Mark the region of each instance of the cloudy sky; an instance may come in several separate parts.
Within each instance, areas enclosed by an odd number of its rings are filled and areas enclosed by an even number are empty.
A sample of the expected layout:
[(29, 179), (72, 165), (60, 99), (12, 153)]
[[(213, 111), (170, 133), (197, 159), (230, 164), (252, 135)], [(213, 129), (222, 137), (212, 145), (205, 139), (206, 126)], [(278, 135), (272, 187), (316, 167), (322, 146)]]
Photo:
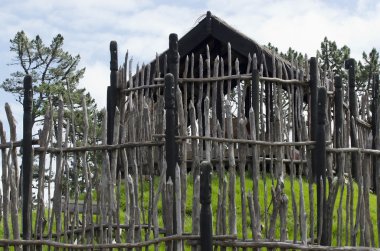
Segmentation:
[[(104, 107), (106, 102), (106, 88), (109, 82), (109, 41), (116, 40), (119, 46), (119, 53), (124, 54), (128, 49), (135, 63), (147, 62), (154, 57), (156, 52), (163, 52), (168, 47), (168, 34), (175, 32), (180, 37), (196, 25), (198, 20), (209, 10), (214, 14), (261, 44), (270, 42), (278, 47), (281, 51), (285, 51), (290, 47), (314, 57), (325, 35), (340, 46), (347, 44), (351, 49), (353, 57), (360, 59), (362, 51), (368, 51), (375, 46), (380, 51), (380, 2), (375, 0), (339, 0), (335, 1), (311, 0), (266, 0), (197, 0), (193, 1), (169, 0), (160, 1), (144, 0), (66, 0), (62, 1), (46, 0), (1, 0), (0, 24), (0, 82), (8, 77), (12, 69), (8, 64), (12, 62), (12, 55), (9, 50), (9, 41), (17, 31), (24, 30), (30, 38), (40, 35), (45, 43), (49, 44), (52, 38), (59, 33), (65, 38), (64, 49), (73, 54), (81, 54), (81, 66), (86, 67), (86, 74), (80, 84), (86, 88), (96, 100), (99, 107)], [(0, 90), (0, 119), (4, 120), (4, 102), (10, 102), (17, 117), (23, 108), (15, 101), (14, 97)], [(19, 126), (22, 120), (19, 116)]]

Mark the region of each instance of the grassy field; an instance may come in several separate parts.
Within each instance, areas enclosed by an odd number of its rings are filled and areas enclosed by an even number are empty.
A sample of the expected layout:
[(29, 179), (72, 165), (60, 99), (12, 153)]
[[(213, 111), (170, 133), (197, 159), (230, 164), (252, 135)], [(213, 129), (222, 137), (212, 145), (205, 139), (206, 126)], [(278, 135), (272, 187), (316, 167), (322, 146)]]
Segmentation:
[[(264, 179), (259, 179), (259, 195), (261, 211), (261, 223), (264, 227), (263, 232), (263, 238), (266, 230), (264, 220), (264, 196), (267, 196), (268, 208), (268, 223), (272, 208), (270, 189), (272, 185), (272, 181), (268, 176), (266, 179), (267, 194), (264, 193)], [(294, 234), (294, 219), (292, 210), (291, 183), (289, 178), (286, 178), (284, 191), (288, 198), (287, 224), (288, 236), (288, 240), (293, 240)], [(191, 217), (192, 211), (192, 195), (193, 189), (192, 182), (192, 178), (189, 175), (187, 185), (186, 215), (184, 222), (184, 229), (186, 233), (191, 233), (192, 225), (192, 221)], [(236, 194), (237, 230), (239, 238), (242, 238), (241, 195), (240, 177), (236, 176)], [(212, 175), (212, 200), (213, 226), (214, 232), (216, 223), (216, 213), (218, 198), (218, 179), (216, 174)], [(370, 209), (371, 219), (373, 224), (376, 244), (377, 246), (376, 203), (376, 196), (371, 193), (369, 197), (370, 203)], [(333, 236), (332, 245), (337, 245), (336, 232), (337, 234), (337, 211), (341, 195), (341, 191), (339, 191), (335, 204), (333, 223)], [(302, 181), (304, 193), (305, 210), (307, 214), (307, 223), (309, 228), (309, 190), (307, 181)], [(346, 211), (346, 198), (347, 188), (345, 187), (342, 200), (343, 212), (343, 233), (342, 244), (346, 243), (345, 237)], [(149, 185), (145, 181), (143, 197), (144, 196), (145, 219), (147, 219), (147, 206), (149, 199)], [(299, 215), (299, 208), (300, 188), (298, 179), (294, 181), (294, 188), (296, 199), (298, 213)], [(120, 222), (124, 224), (125, 218), (124, 210), (125, 208), (125, 196), (121, 196), (121, 203)], [(247, 202), (247, 222), (248, 238), (252, 238), (252, 233), (250, 229), (250, 220), (248, 206)], [(246, 177), (246, 194), (252, 190), (253, 183), (250, 178)], [(356, 184), (354, 186), (354, 209), (356, 209), (358, 188)], [(160, 200), (158, 209), (159, 211), (159, 224), (163, 226), (161, 214), (162, 210), (162, 205)], [(277, 217), (276, 239), (279, 239), (280, 234), (279, 221), (279, 217)], [(314, 184), (314, 206), (316, 206), (316, 188)], [(3, 236), (3, 224), (1, 221), (0, 232), (1, 239)], [(123, 184), (121, 187), (121, 195), (125, 194)], [(158, 184), (158, 176), (155, 179), (155, 188)], [(299, 229), (297, 239), (300, 240), (300, 232)], [(316, 234), (316, 215), (315, 216), (315, 230)], [(19, 219), (21, 231), (21, 216)], [(356, 210), (353, 211), (355, 216)], [(152, 233), (150, 238), (153, 238)], [(94, 200), (96, 196), (94, 193)], [(228, 219), (226, 221), (228, 225)], [(45, 232), (47, 233), (47, 227)], [(316, 214), (316, 209), (314, 210)]]
[[(264, 227), (264, 196), (267, 196), (268, 218), (268, 225), (269, 223), (269, 218), (272, 211), (272, 197), (270, 192), (272, 185), (272, 181), (268, 175), (266, 179), (267, 194), (264, 193), (264, 180), (259, 178), (259, 196), (261, 212), (261, 223)], [(288, 198), (287, 224), (288, 236), (288, 240), (293, 240), (294, 234), (294, 220), (292, 208), (291, 183), (289, 176), (285, 180), (284, 191)], [(192, 181), (192, 177), (189, 176), (187, 182), (187, 189), (186, 212), (184, 228), (185, 232), (190, 233), (192, 228), (192, 221), (191, 217), (192, 211), (192, 199), (193, 192)], [(236, 192), (235, 196), (236, 200), (237, 224), (237, 229), (238, 237), (242, 239), (241, 194), (240, 177), (236, 176)], [(213, 223), (213, 229), (215, 232), (216, 220), (216, 213), (218, 198), (218, 179), (216, 173), (212, 177), (212, 201)], [(373, 225), (376, 245), (377, 245), (377, 230), (376, 219), (377, 209), (376, 195), (370, 194), (369, 199), (371, 220)], [(341, 198), (341, 189), (339, 189), (334, 208), (332, 232), (333, 230), (332, 245), (337, 245), (337, 232), (338, 212), (339, 202)], [(307, 230), (309, 234), (309, 214), (310, 210), (309, 191), (309, 186), (307, 180), (302, 180), (305, 207), (305, 211), (307, 215)], [(342, 244), (346, 243), (345, 237), (346, 223), (346, 208), (347, 188), (346, 185), (343, 192), (342, 203), (343, 228), (342, 239)], [(300, 187), (298, 178), (294, 180), (295, 199), (297, 206), (297, 212), (299, 216)], [(314, 195), (314, 228), (315, 236), (316, 238), (317, 210), (316, 211), (317, 200), (316, 185), (313, 185)], [(358, 188), (357, 184), (354, 182), (354, 195), (353, 199), (354, 203), (354, 222), (355, 222)], [(252, 238), (252, 233), (250, 229), (250, 221), (248, 203), (246, 203), (248, 238)], [(253, 182), (249, 177), (246, 177), (246, 195), (252, 190)], [(280, 221), (278, 215), (277, 219), (276, 234), (276, 238), (279, 239), (280, 235)], [(144, 192), (144, 201), (148, 201), (148, 192)], [(297, 239), (300, 240), (300, 231), (298, 225), (298, 233)], [(159, 214), (161, 211), (161, 204), (159, 204)], [(263, 229), (263, 236), (264, 238), (265, 229)], [(227, 225), (228, 223), (228, 219), (226, 219)], [(148, 190), (146, 186), (145, 191)]]

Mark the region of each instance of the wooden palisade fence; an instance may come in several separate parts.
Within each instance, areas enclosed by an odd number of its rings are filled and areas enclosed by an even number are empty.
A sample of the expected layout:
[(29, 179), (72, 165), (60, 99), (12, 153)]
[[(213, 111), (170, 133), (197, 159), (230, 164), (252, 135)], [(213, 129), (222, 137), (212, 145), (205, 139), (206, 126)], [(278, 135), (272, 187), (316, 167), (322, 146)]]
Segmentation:
[[(163, 67), (157, 59), (153, 70), (150, 64), (136, 67), (136, 74), (132, 74), (132, 66), (127, 54), (123, 65), (118, 69), (117, 42), (111, 42), (111, 84), (108, 90), (107, 110), (102, 111), (102, 125), (100, 135), (96, 130), (96, 117), (92, 122), (88, 116), (89, 111), (83, 98), (83, 121), (68, 119), (62, 114), (73, 112), (64, 108), (61, 98), (57, 109), (50, 106), (47, 110), (38, 139), (33, 141), (31, 120), (32, 94), (31, 77), (25, 77), (24, 126), (23, 141), (17, 141), (15, 123), (10, 107), (5, 105), (10, 129), (9, 141), (0, 122), (2, 173), (1, 227), (3, 236), (0, 245), (5, 249), (40, 249), (44, 247), (91, 250), (114, 248), (124, 250), (148, 248), (175, 250), (186, 248), (193, 250), (267, 248), (312, 250), (367, 250), (380, 246), (380, 200), (370, 208), (376, 199), (371, 190), (380, 180), (380, 158), (378, 91), (379, 75), (374, 76), (373, 97), (363, 93), (358, 106), (358, 95), (355, 91), (354, 60), (347, 61), (348, 85), (343, 85), (341, 76), (335, 76), (318, 68), (316, 58), (307, 59), (302, 65), (291, 63), (290, 72), (285, 66), (286, 62), (273, 54), (273, 75), (269, 76), (266, 64), (258, 65), (258, 55), (249, 55), (248, 69), (240, 69), (238, 59), (234, 62), (229, 45), (226, 59), (219, 57), (212, 59), (208, 51), (197, 60), (193, 54), (185, 58), (184, 72), (179, 72), (178, 37), (172, 33), (169, 40), (169, 50)], [(70, 133), (80, 126), (84, 129), (80, 142), (70, 139)], [(20, 173), (17, 154), (22, 146), (22, 168)], [(22, 207), (22, 231), (19, 230), (19, 214)], [(38, 171), (37, 180), (33, 180), (32, 171), (35, 167)], [(193, 69), (197, 61), (200, 69)], [(380, 194), (379, 185), (375, 194)]]

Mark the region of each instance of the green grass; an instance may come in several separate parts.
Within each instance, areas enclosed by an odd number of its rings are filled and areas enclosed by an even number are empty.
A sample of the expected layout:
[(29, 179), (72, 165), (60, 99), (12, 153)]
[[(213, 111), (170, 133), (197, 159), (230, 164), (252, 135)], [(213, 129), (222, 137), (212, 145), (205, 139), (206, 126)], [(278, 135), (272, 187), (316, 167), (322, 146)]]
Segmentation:
[[(268, 225), (273, 206), (271, 193), (272, 185), (272, 181), (268, 175), (265, 180), (266, 186), (266, 194), (264, 191), (264, 179), (259, 178), (259, 199), (261, 211), (261, 222), (264, 227), (262, 237), (265, 238), (264, 234), (266, 231), (264, 217), (264, 197), (267, 196), (268, 221)], [(287, 223), (288, 239), (293, 241), (294, 233), (294, 220), (292, 208), (291, 182), (288, 176), (284, 181), (284, 192), (288, 198)], [(187, 179), (187, 195), (184, 225), (184, 231), (191, 234), (192, 228), (192, 204), (193, 190), (192, 177), (190, 174)], [(237, 225), (238, 238), (242, 238), (242, 224), (241, 193), (240, 178), (237, 174), (236, 179), (236, 192), (235, 197), (236, 201)], [(219, 183), (217, 175), (214, 173), (212, 176), (212, 200), (213, 224), (213, 229), (215, 233)], [(332, 234), (332, 245), (337, 245), (337, 225), (338, 217), (337, 212), (341, 195), (341, 191), (339, 189), (335, 204), (333, 217)], [(372, 221), (374, 230), (376, 245), (378, 245), (377, 241), (376, 208), (376, 196), (370, 193), (369, 197), (371, 221)], [(309, 186), (307, 180), (302, 180), (305, 208), (307, 215), (307, 235), (309, 238), (309, 211), (310, 204), (309, 197)], [(342, 244), (346, 243), (345, 237), (346, 223), (346, 203), (347, 187), (345, 186), (342, 199), (342, 217), (343, 223)], [(149, 186), (148, 182), (144, 182), (143, 189), (143, 196), (145, 215), (145, 220), (147, 220), (149, 193)], [(120, 221), (123, 225), (125, 221), (125, 196), (124, 185), (122, 182), (121, 189), (121, 197), (120, 206), (121, 204)], [(298, 178), (294, 180), (294, 190), (298, 216), (299, 212), (300, 187)], [(314, 196), (314, 232), (316, 238), (316, 226), (317, 222), (316, 215), (316, 186), (313, 184)], [(247, 227), (248, 239), (252, 238), (252, 234), (250, 226), (250, 221), (248, 203), (247, 204)], [(247, 175), (245, 180), (246, 186), (246, 195), (252, 190), (253, 182)], [(358, 187), (355, 182), (354, 187), (354, 223), (355, 221)], [(280, 235), (280, 219), (278, 215), (276, 225), (275, 239), (279, 239)], [(162, 204), (160, 199), (158, 207), (159, 223), (163, 228), (162, 216)], [(159, 177), (155, 177), (154, 182), (155, 191), (158, 185)], [(0, 232), (0, 236), (3, 236), (3, 224), (1, 221)], [(300, 240), (300, 231), (298, 225), (298, 232), (297, 239)], [(19, 228), (21, 232), (21, 216), (19, 219)], [(93, 194), (94, 202), (96, 201), (96, 195)], [(143, 230), (142, 237), (143, 241), (145, 235)], [(152, 232), (149, 238), (153, 238)], [(47, 233), (47, 226), (44, 232)], [(12, 237), (12, 227), (10, 233)], [(228, 205), (227, 208), (227, 216), (228, 214)], [(227, 224), (228, 226), (228, 219), (226, 219)], [(228, 181), (228, 173), (226, 177)], [(36, 222), (33, 219), (33, 224)], [(35, 218), (35, 211), (33, 215)], [(10, 218), (9, 221), (11, 227)]]
[[(338, 220), (338, 212), (339, 202), (342, 195), (342, 220), (343, 224), (342, 237), (342, 244), (346, 244), (346, 208), (347, 186), (344, 187), (343, 196), (339, 188), (333, 212), (332, 237), (332, 245), (337, 245), (337, 234), (338, 228), (337, 224)], [(261, 211), (261, 223), (264, 227), (261, 238), (265, 238), (264, 203), (264, 196), (267, 196), (268, 222), (268, 226), (273, 206), (271, 193), (272, 185), (272, 180), (268, 175), (266, 178), (266, 195), (264, 191), (264, 180), (259, 178), (259, 200)], [(294, 236), (294, 220), (292, 207), (291, 180), (287, 176), (284, 181), (284, 192), (288, 199), (287, 222), (288, 240), (293, 240)], [(192, 212), (192, 199), (193, 195), (192, 176), (189, 175), (187, 181), (187, 188), (186, 213), (184, 224), (184, 231), (191, 234), (192, 222), (191, 216)], [(238, 237), (242, 239), (242, 220), (241, 193), (240, 178), (237, 174), (236, 179), (236, 192), (235, 197), (236, 205), (237, 221), (236, 219)], [(215, 233), (219, 183), (217, 175), (213, 173), (212, 180), (212, 196), (213, 230)], [(307, 236), (309, 239), (310, 225), (310, 214), (309, 183), (303, 179), (302, 181), (305, 209), (307, 216)], [(370, 193), (369, 198), (369, 205), (371, 220), (373, 226), (376, 245), (378, 245), (377, 241), (376, 208), (376, 195)], [(294, 178), (294, 191), (297, 210), (297, 216), (300, 212), (300, 186), (298, 178)], [(314, 235), (317, 239), (317, 198), (317, 190), (316, 185), (313, 185), (314, 213)], [(355, 182), (353, 187), (354, 191), (353, 203), (354, 213), (354, 224), (356, 221), (356, 210), (358, 190), (358, 186)], [(248, 239), (252, 238), (252, 234), (250, 226), (250, 222), (248, 203), (246, 203), (247, 221), (247, 227)], [(247, 175), (245, 180), (246, 186), (246, 195), (252, 190), (253, 182)], [(278, 214), (276, 225), (275, 239), (280, 239), (280, 218)], [(144, 189), (144, 201), (148, 201), (149, 196), (147, 185)], [(300, 222), (298, 217), (298, 227), (297, 240), (301, 240), (299, 226)], [(161, 211), (161, 205), (159, 205), (159, 214)], [(155, 187), (159, 181), (155, 180)], [(227, 207), (227, 218), (228, 216), (228, 205)], [(359, 244), (359, 233), (357, 241)], [(274, 186), (276, 185), (276, 181), (274, 181)], [(226, 219), (227, 225), (228, 225), (228, 219)], [(228, 178), (228, 173), (226, 177)]]

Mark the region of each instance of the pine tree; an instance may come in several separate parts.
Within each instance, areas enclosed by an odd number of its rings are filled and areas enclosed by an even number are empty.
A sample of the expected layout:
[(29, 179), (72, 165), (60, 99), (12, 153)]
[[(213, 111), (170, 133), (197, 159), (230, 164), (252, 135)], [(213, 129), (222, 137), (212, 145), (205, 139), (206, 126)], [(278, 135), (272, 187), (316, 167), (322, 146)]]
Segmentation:
[(345, 45), (343, 47), (339, 48), (335, 41), (330, 41), (326, 36), (321, 43), (321, 49), (317, 51), (318, 60), (321, 67), (323, 71), (332, 71), (336, 75), (340, 75), (344, 79), (346, 79), (346, 71), (344, 67), (344, 63), (350, 56), (350, 48)]
[(357, 81), (358, 89), (362, 92), (367, 90), (371, 95), (372, 91), (372, 83), (373, 73), (379, 72), (380, 66), (379, 57), (379, 53), (374, 47), (369, 53), (363, 52), (362, 54), (363, 64), (360, 60), (358, 63)]
[[(64, 40), (63, 36), (59, 34), (54, 37), (50, 45), (45, 45), (38, 34), (33, 40), (29, 38), (24, 31), (16, 32), (15, 37), (10, 40), (10, 51), (14, 53), (12, 65), (18, 66), (20, 68), (9, 75), (11, 76), (1, 83), (0, 88), (15, 95), (17, 101), (22, 103), (23, 99), (23, 80), (26, 75), (31, 75), (33, 80), (33, 124), (43, 123), (43, 117), (48, 106), (52, 105), (55, 111), (58, 107), (59, 97), (62, 97), (64, 106), (64, 130), (70, 129), (69, 142), (78, 146), (83, 145), (83, 120), (84, 122), (82, 99), (85, 98), (88, 110), (90, 130), (91, 135), (99, 135), (100, 121), (101, 117), (97, 110), (95, 101), (91, 96), (84, 88), (79, 88), (79, 82), (83, 77), (86, 68), (79, 68), (80, 59), (79, 55), (73, 56), (68, 52), (63, 49)], [(78, 173), (71, 173), (73, 169), (69, 170), (70, 174), (79, 177), (81, 189), (83, 191), (83, 166), (82, 159), (78, 158), (74, 163), (74, 159), (69, 159), (73, 164), (78, 166)], [(57, 124), (57, 113), (54, 113), (53, 120), (54, 136), (58, 135)], [(87, 164), (96, 163), (96, 155), (90, 152), (87, 156), (89, 160)], [(91, 136), (89, 144), (94, 143)], [(90, 122), (96, 120), (95, 124)], [(34, 169), (34, 174), (38, 171)], [(73, 183), (68, 185), (72, 187)]]
[(96, 108), (95, 101), (84, 89), (78, 87), (80, 79), (84, 76), (85, 68), (79, 68), (80, 59), (79, 55), (73, 56), (62, 49), (64, 40), (63, 36), (59, 34), (54, 37), (50, 45), (46, 46), (38, 35), (33, 39), (28, 38), (24, 31), (16, 32), (15, 37), (10, 40), (10, 51), (14, 53), (13, 63), (11, 65), (20, 66), (20, 69), (10, 74), (10, 77), (6, 79), (0, 86), (2, 89), (15, 95), (18, 102), (22, 103), (23, 97), (23, 78), (27, 75), (31, 75), (33, 80), (34, 101), (33, 112), (33, 122), (39, 122), (45, 112), (49, 97), (52, 101), (53, 106), (58, 106), (59, 95), (63, 97), (64, 103), (67, 108), (73, 108), (76, 110), (81, 107), (81, 99), (83, 95), (85, 96), (89, 107)]

